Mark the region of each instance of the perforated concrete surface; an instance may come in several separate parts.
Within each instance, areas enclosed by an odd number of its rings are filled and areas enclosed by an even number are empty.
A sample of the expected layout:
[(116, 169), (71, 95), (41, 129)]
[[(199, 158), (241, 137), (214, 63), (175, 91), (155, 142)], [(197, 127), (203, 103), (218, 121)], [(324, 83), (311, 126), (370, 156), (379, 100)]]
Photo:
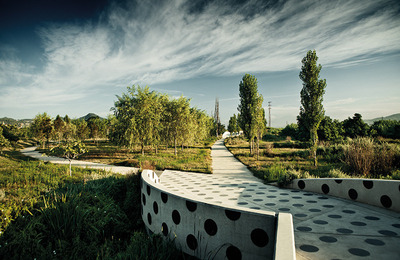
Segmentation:
[(213, 147), (212, 153), (214, 173), (210, 175), (195, 173), (171, 171), (164, 171), (161, 177), (161, 183), (169, 191), (210, 203), (219, 205), (249, 208), (255, 210), (261, 210), (292, 213), (293, 217), (296, 251), (297, 259), (400, 259), (400, 214), (395, 212), (347, 200), (340, 199), (329, 196), (294, 190), (282, 189), (270, 185), (266, 185), (252, 175), (243, 164), (237, 161), (225, 147), (221, 139)]

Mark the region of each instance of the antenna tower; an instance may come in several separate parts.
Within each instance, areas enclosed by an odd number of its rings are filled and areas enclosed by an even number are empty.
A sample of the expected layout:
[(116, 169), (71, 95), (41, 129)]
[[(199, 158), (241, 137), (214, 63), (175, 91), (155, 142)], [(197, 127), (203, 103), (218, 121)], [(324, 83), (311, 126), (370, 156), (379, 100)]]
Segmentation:
[(220, 122), (219, 111), (219, 101), (218, 96), (215, 101), (215, 106), (214, 119), (217, 126), (216, 129), (216, 134), (218, 138), (218, 130)]
[(268, 122), (270, 128), (271, 126), (271, 101), (268, 102), (269, 117), (269, 121)]

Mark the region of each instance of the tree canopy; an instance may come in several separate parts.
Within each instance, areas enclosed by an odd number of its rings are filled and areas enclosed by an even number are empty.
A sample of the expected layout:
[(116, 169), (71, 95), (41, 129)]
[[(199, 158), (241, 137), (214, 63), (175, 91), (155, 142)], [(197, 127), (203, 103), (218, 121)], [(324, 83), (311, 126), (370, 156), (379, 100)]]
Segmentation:
[(302, 61), (302, 67), (299, 76), (303, 83), (303, 87), (300, 93), (301, 97), (301, 105), (298, 120), (310, 133), (311, 151), (314, 158), (314, 165), (317, 166), (317, 160), (316, 151), (318, 143), (318, 137), (317, 130), (324, 117), (324, 111), (322, 103), (326, 85), (326, 79), (319, 79), (319, 74), (323, 66), (317, 64), (318, 58), (315, 51), (309, 50)]

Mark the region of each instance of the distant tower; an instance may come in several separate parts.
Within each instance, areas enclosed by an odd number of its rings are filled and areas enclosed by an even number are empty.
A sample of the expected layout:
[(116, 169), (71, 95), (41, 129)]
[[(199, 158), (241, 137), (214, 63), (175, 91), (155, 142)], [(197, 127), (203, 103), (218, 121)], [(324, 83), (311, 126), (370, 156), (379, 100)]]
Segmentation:
[(271, 101), (268, 102), (269, 117), (269, 121), (268, 122), (270, 128), (271, 126)]
[(214, 119), (217, 126), (216, 129), (216, 135), (218, 138), (218, 130), (220, 121), (219, 112), (219, 101), (218, 96), (215, 101), (215, 106)]

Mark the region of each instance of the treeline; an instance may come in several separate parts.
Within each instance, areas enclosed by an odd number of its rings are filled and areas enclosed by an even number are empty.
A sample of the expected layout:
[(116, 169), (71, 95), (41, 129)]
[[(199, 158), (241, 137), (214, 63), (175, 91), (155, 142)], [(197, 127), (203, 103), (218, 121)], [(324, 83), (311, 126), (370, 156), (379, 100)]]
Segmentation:
[(177, 146), (183, 147), (197, 144), (215, 135), (217, 126), (222, 133), (225, 129), (221, 124), (217, 124), (214, 119), (201, 110), (190, 106), (190, 99), (182, 97), (174, 99), (167, 95), (152, 91), (147, 87), (132, 86), (127, 88), (128, 92), (118, 96), (112, 110), (114, 114), (105, 119), (98, 117), (91, 117), (87, 119), (70, 119), (67, 114), (64, 118), (58, 115), (53, 119), (46, 113), (38, 114), (29, 128), (19, 128), (15, 126), (0, 126), (0, 145), (2, 149), (24, 138), (36, 138), (42, 147), (51, 142), (62, 142), (83, 141), (90, 138), (95, 142), (101, 139), (108, 139), (118, 145), (129, 148), (131, 151), (139, 145), (143, 154), (146, 147), (154, 148), (157, 153), (158, 146), (173, 146), (177, 155)]
[(177, 145), (183, 147), (195, 144), (206, 139), (215, 133), (217, 125), (212, 117), (208, 116), (205, 112), (190, 106), (190, 99), (182, 97), (173, 99), (167, 95), (159, 93), (154, 91), (150, 91), (148, 87), (142, 88), (138, 86), (127, 87), (127, 92), (121, 96), (117, 96), (118, 99), (112, 109), (114, 112), (114, 116), (111, 121), (109, 137), (112, 142), (132, 149), (139, 144), (143, 155), (146, 145), (154, 148), (156, 152), (160, 145), (173, 146), (175, 155), (177, 154)]
[[(342, 121), (328, 117), (330, 116), (324, 116), (317, 130), (319, 140), (331, 142), (339, 142), (343, 140), (347, 137), (351, 138), (360, 137), (380, 137), (394, 139), (400, 139), (400, 121), (392, 120), (382, 120), (376, 121), (370, 126), (362, 120), (361, 114), (356, 113), (353, 117), (349, 117)], [(309, 132), (302, 121), (299, 119), (297, 124), (290, 124), (281, 130), (281, 136), (289, 136), (295, 139), (305, 141), (309, 140), (310, 136)]]
[(44, 146), (51, 141), (59, 142), (66, 141), (68, 142), (76, 140), (83, 141), (91, 138), (94, 142), (99, 139), (106, 138), (109, 130), (110, 120), (112, 119), (103, 119), (99, 117), (93, 117), (87, 120), (81, 119), (70, 119), (68, 116), (62, 117), (58, 115), (54, 120), (46, 113), (42, 114), (39, 114), (35, 117), (29, 130), (31, 137), (38, 139), (41, 145)]

